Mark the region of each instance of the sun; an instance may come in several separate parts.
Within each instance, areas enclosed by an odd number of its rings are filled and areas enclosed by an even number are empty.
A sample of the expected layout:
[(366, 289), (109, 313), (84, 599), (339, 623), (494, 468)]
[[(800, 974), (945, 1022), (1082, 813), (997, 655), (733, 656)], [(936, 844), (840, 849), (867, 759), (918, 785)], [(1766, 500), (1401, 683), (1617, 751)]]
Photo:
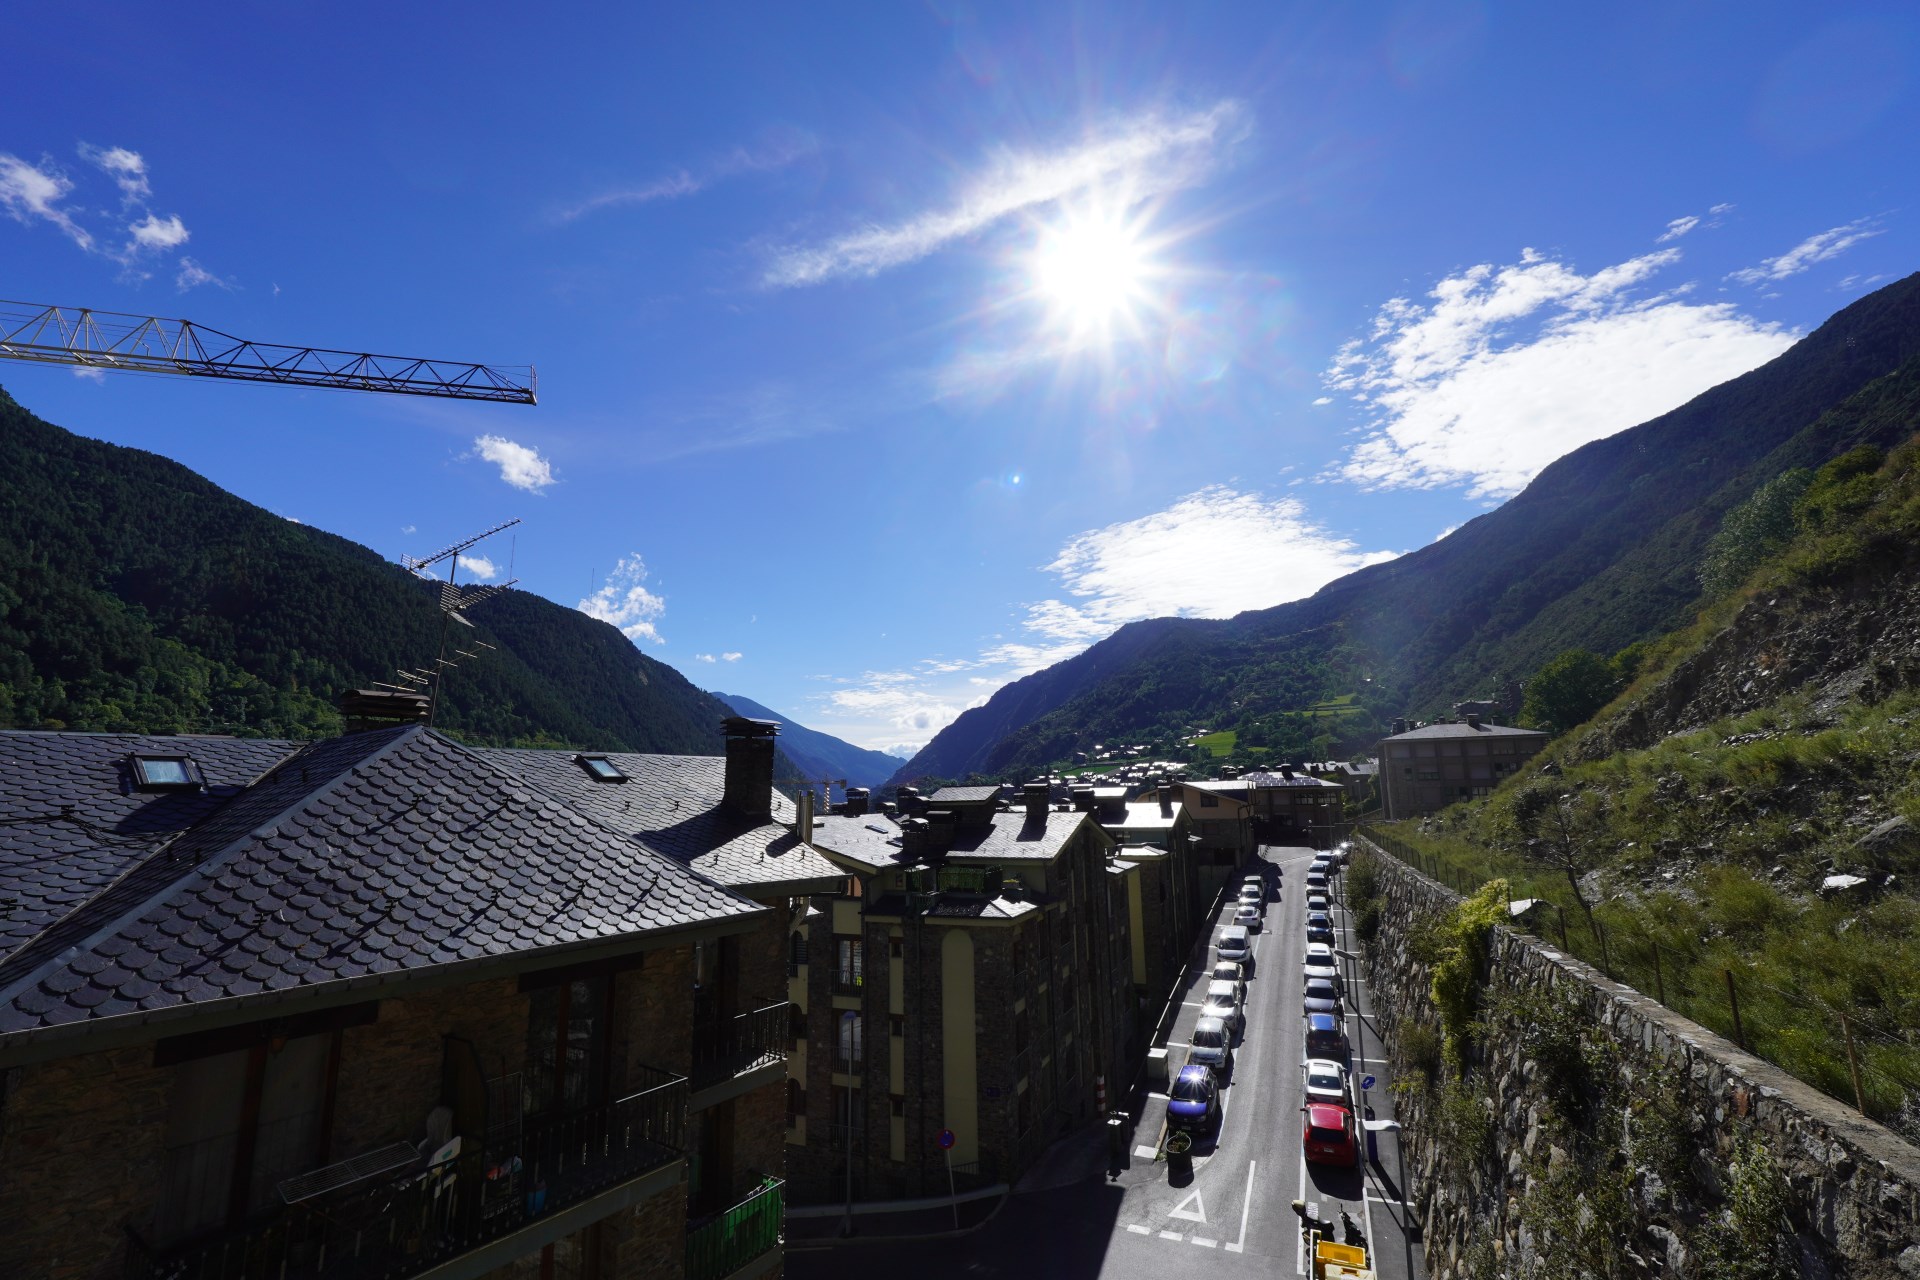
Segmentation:
[(1113, 215), (1077, 214), (1041, 231), (1032, 259), (1031, 270), (1035, 292), (1064, 324), (1077, 333), (1108, 330), (1117, 322), (1130, 319), (1146, 296), (1153, 265), (1138, 228)]

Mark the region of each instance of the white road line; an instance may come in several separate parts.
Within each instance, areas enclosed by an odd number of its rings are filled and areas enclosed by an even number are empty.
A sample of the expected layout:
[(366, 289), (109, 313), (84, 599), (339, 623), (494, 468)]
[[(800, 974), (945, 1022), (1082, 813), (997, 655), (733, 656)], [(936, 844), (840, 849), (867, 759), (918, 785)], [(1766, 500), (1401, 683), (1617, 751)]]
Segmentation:
[(1142, 1235), (1148, 1235), (1152, 1234), (1152, 1229), (1146, 1226), (1134, 1224), (1128, 1224), (1127, 1229), (1129, 1232)]
[(1180, 1233), (1162, 1230), (1158, 1234), (1159, 1238), (1180, 1242), (1185, 1237)]
[[(1296, 1230), (1296, 1248), (1295, 1275), (1304, 1276), (1308, 1274), (1304, 1267), (1304, 1235)], [(1304, 1202), (1306, 1197), (1307, 1183), (1307, 1168), (1303, 1150), (1300, 1163), (1299, 1192), (1296, 1199)]]
[(1374, 1195), (1370, 1193), (1366, 1197), (1368, 1201), (1406, 1208), (1407, 1202), (1403, 1200)]
[(1218, 1242), (1216, 1240), (1197, 1237), (1192, 1237), (1189, 1242), (1202, 1247), (1211, 1248), (1216, 1247)]
[[(1237, 1253), (1243, 1252), (1254, 1184), (1256, 1162), (1250, 1160), (1246, 1194), (1244, 1201), (1238, 1241), (1225, 1246), (1226, 1251)], [(1303, 1178), (1304, 1176), (1304, 1159), (1303, 1161)]]

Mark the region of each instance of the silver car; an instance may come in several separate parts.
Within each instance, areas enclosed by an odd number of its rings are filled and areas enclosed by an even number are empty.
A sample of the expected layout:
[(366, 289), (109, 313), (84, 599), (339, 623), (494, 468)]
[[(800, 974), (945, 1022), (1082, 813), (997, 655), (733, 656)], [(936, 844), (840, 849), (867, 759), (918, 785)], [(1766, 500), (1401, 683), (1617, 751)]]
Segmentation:
[(1241, 1006), (1238, 984), (1227, 981), (1209, 981), (1200, 1013), (1201, 1019), (1218, 1018), (1235, 1034), (1240, 1034), (1244, 1029), (1244, 1017)]
[(1230, 1071), (1233, 1057), (1232, 1037), (1222, 1019), (1202, 1017), (1196, 1025), (1189, 1046), (1188, 1063), (1212, 1067), (1217, 1074), (1223, 1077)]

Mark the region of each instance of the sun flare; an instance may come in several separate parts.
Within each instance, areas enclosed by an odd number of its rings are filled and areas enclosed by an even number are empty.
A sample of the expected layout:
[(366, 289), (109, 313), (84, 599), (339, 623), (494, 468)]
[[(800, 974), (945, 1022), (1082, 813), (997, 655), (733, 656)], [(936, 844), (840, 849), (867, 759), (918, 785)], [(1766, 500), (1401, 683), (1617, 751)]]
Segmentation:
[(1069, 218), (1042, 232), (1032, 260), (1034, 288), (1061, 320), (1076, 331), (1103, 330), (1130, 316), (1144, 296), (1152, 265), (1136, 228), (1115, 217), (1081, 216)]

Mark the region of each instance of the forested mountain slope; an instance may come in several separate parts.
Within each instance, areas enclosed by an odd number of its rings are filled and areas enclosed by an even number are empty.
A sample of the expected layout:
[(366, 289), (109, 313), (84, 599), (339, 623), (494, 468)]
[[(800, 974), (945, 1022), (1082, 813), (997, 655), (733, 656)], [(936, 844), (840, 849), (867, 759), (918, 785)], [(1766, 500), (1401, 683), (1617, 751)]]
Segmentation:
[(904, 762), (898, 757), (858, 747), (837, 737), (806, 727), (750, 698), (716, 691), (714, 695), (738, 714), (750, 717), (780, 721), (782, 725), (778, 740), (782, 749), (799, 771), (794, 782), (818, 782), (824, 777), (837, 781), (844, 778), (849, 785), (872, 788), (882, 786)]
[[(166, 458), (77, 436), (38, 419), (0, 390), (0, 727), (207, 732), (304, 737), (336, 733), (338, 692), (433, 660), (441, 629), (435, 590), (363, 546), (257, 508)], [(475, 611), (476, 636), (500, 647), (451, 676), (440, 709), (440, 726), (478, 741), (685, 753), (718, 753), (725, 706), (671, 668), (640, 653), (616, 628), (528, 593), (510, 590)]]
[[(1415, 715), (1439, 713), (1458, 698), (1492, 694), (1565, 648), (1608, 652), (1684, 625), (1700, 591), (1695, 577), (1702, 548), (1725, 512), (1786, 466), (1816, 464), (1862, 442), (1891, 447), (1912, 429), (1882, 405), (1848, 400), (1920, 355), (1920, 274), (1854, 302), (1770, 363), (1710, 390), (1659, 418), (1577, 450), (1549, 466), (1518, 496), (1418, 552), (1340, 578), (1309, 598), (1219, 622), (1162, 619), (1125, 628), (1076, 657), (1016, 682), (945, 728), (898, 776), (960, 777), (973, 772), (1025, 769), (1091, 736), (1080, 729), (1102, 709), (1133, 703), (1141, 714), (1219, 723), (1282, 708), (1243, 703), (1247, 687), (1313, 684), (1316, 663), (1323, 693), (1354, 692)], [(1168, 678), (1171, 665), (1206, 662), (1214, 678), (1197, 691)], [(1166, 690), (1155, 706), (1139, 706), (1138, 690)], [(1293, 681), (1274, 677), (1288, 666), (1299, 670)]]

